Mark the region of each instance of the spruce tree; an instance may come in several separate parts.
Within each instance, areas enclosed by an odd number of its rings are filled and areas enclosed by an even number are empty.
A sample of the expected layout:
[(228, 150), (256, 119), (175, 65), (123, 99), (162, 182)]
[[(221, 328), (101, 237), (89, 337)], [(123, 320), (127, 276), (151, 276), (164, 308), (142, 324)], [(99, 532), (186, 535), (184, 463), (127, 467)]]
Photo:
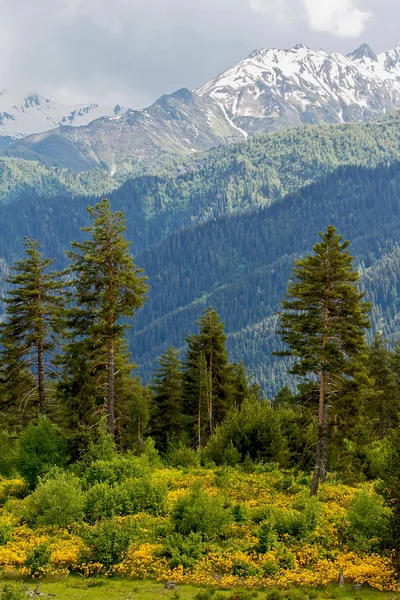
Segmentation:
[[(116, 374), (120, 369), (118, 355), (124, 354), (123, 342), (125, 330), (130, 326), (128, 321), (143, 304), (148, 290), (142, 270), (136, 267), (129, 249), (130, 243), (125, 239), (126, 223), (123, 212), (111, 212), (109, 201), (104, 199), (94, 207), (88, 207), (88, 211), (93, 220), (93, 224), (81, 229), (90, 236), (84, 242), (71, 242), (73, 250), (66, 253), (70, 261), (70, 271), (73, 277), (73, 297), (74, 305), (69, 314), (70, 338), (70, 347), (65, 350), (79, 361), (79, 349), (84, 353), (80, 359), (85, 361), (81, 384), (88, 385), (93, 391), (101, 389), (105, 399), (109, 433), (115, 436), (115, 418)], [(72, 368), (72, 372), (78, 368), (76, 364)]]
[(395, 362), (397, 357), (390, 352), (385, 343), (381, 335), (377, 334), (369, 348), (368, 355), (368, 363), (369, 375), (372, 381), (369, 400), (367, 404), (369, 416), (374, 420), (377, 425), (377, 432), (380, 439), (383, 439), (391, 428), (397, 424), (399, 409), (399, 393), (394, 368)]
[(47, 382), (50, 375), (54, 373), (54, 352), (57, 345), (57, 339), (60, 327), (60, 318), (64, 305), (64, 301), (62, 291), (64, 284), (58, 273), (48, 271), (55, 261), (42, 256), (39, 242), (26, 237), (24, 242), (26, 257), (15, 262), (11, 269), (13, 274), (4, 280), (11, 286), (4, 300), (6, 308), (6, 321), (1, 324), (0, 335), (1, 352), (0, 359), (3, 380), (6, 392), (6, 401), (14, 404), (18, 401), (22, 410), (28, 402), (34, 403), (38, 413), (44, 415), (47, 410)]
[(183, 365), (179, 355), (179, 351), (173, 347), (169, 347), (165, 353), (159, 359), (159, 367), (155, 372), (153, 385), (151, 387), (153, 394), (152, 400), (153, 404), (153, 413), (151, 421), (151, 434), (155, 441), (158, 449), (164, 452), (166, 451), (169, 443), (176, 443), (181, 440), (183, 425), (183, 375), (182, 371)]
[(349, 242), (343, 241), (343, 236), (337, 234), (334, 226), (329, 226), (325, 232), (320, 234), (321, 241), (314, 245), (312, 254), (296, 261), (282, 306), (279, 333), (289, 350), (277, 353), (295, 358), (290, 372), (317, 382), (318, 388), (318, 429), (314, 473), (310, 494), (317, 495), (319, 480), (325, 481), (327, 469), (328, 445), (328, 426), (329, 408), (338, 396), (343, 382), (355, 381), (362, 367), (361, 360), (365, 351), (365, 328), (371, 327), (368, 315), (372, 305), (363, 301), (365, 294), (360, 292), (357, 285), (358, 274), (353, 267), (353, 259), (348, 250)]
[(199, 333), (185, 336), (188, 347), (184, 371), (185, 410), (196, 423), (195, 427), (198, 447), (202, 446), (205, 439), (211, 436), (216, 425), (221, 423), (230, 405), (232, 395), (231, 384), (231, 369), (228, 363), (228, 356), (226, 348), (226, 336), (224, 332), (224, 326), (215, 310), (209, 306), (196, 322), (199, 328)]

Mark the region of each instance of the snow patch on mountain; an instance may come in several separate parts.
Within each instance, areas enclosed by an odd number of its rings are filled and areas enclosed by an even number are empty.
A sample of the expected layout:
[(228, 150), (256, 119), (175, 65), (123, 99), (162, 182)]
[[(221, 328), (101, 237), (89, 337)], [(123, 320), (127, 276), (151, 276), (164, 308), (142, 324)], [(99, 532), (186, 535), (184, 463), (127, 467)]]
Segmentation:
[(6, 136), (14, 139), (18, 139), (31, 134), (40, 133), (61, 126), (80, 126), (85, 125), (98, 118), (106, 116), (117, 117), (125, 113), (126, 109), (118, 105), (114, 106), (100, 106), (95, 103), (70, 106), (59, 104), (39, 95), (32, 95), (25, 97), (15, 96), (3, 90), (0, 94), (0, 136)]
[(400, 45), (390, 51), (377, 56), (367, 44), (363, 44), (353, 52), (346, 56), (336, 53), (328, 53), (323, 50), (315, 51), (302, 44), (290, 49), (256, 49), (245, 59), (195, 91), (198, 95), (211, 98), (219, 104), (233, 124), (248, 133), (261, 133), (278, 128), (301, 123), (364, 121), (383, 115), (400, 108)]

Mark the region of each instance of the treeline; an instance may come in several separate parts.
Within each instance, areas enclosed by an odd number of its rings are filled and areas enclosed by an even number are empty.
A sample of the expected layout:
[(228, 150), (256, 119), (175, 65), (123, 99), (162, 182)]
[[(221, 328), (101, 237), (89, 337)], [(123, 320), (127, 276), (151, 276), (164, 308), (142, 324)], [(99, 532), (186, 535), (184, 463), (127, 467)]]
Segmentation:
[[(243, 363), (229, 361), (224, 324), (215, 310), (208, 306), (196, 321), (197, 332), (180, 336), (187, 350), (182, 354), (172, 346), (161, 355), (149, 385), (143, 385), (134, 373), (135, 366), (128, 351), (126, 335), (137, 310), (144, 304), (148, 290), (145, 274), (134, 264), (125, 235), (126, 225), (123, 213), (111, 211), (108, 201), (104, 200), (89, 210), (92, 224), (84, 228), (85, 240), (72, 242), (68, 255), (69, 267), (60, 273), (51, 271), (53, 261), (42, 256), (38, 242), (28, 239), (25, 243), (26, 257), (15, 263), (7, 281), (10, 289), (5, 298), (6, 318), (0, 329), (1, 351), (0, 355), (1, 423), (4, 439), (15, 439), (40, 416), (53, 422), (67, 445), (71, 461), (85, 453), (104, 427), (121, 451), (131, 450), (140, 453), (152, 442), (160, 454), (173, 464), (192, 464), (198, 461), (232, 465), (243, 462), (276, 462), (282, 467), (310, 470), (315, 462), (315, 449), (320, 431), (316, 418), (321, 397), (315, 384), (320, 380), (319, 372), (312, 369), (307, 349), (314, 333), (306, 330), (294, 355), (298, 357), (304, 347), (308, 357), (303, 368), (292, 372), (306, 378), (296, 393), (284, 386), (275, 397), (267, 399), (258, 384), (250, 378)], [(342, 358), (335, 363), (334, 393), (326, 388), (330, 403), (334, 402), (334, 410), (325, 423), (324, 436), (329, 442), (324, 469), (339, 472), (342, 478), (350, 481), (375, 478), (379, 475), (388, 449), (388, 436), (396, 429), (400, 405), (400, 348), (390, 349), (379, 334), (370, 346), (365, 345), (365, 331), (370, 321), (356, 320), (357, 294), (354, 290), (353, 309), (347, 311), (353, 327), (342, 350), (328, 349)], [(355, 348), (358, 356), (357, 378), (347, 362)], [(350, 262), (347, 266), (353, 290), (358, 277)], [(289, 348), (294, 338), (282, 336)], [(315, 365), (319, 366), (322, 359), (317, 356)], [(339, 335), (336, 323), (333, 338)], [(358, 321), (360, 333), (353, 329)]]

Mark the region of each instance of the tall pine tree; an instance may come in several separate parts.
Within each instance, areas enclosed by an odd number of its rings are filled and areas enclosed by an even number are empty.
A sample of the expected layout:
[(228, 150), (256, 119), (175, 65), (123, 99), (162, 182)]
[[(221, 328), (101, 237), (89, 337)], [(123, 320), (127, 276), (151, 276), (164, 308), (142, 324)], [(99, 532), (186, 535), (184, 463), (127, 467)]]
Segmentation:
[[(126, 223), (123, 212), (111, 212), (109, 201), (104, 199), (94, 207), (88, 207), (88, 211), (93, 220), (92, 225), (82, 228), (90, 237), (84, 241), (71, 243), (73, 249), (66, 254), (70, 260), (70, 271), (73, 277), (74, 303), (69, 315), (70, 337), (70, 345), (66, 347), (67, 362), (71, 357), (70, 371), (74, 372), (80, 369), (75, 360), (85, 361), (84, 372), (80, 373), (81, 380), (80, 385), (88, 386), (92, 393), (101, 390), (104, 395), (109, 433), (114, 437), (115, 428), (116, 375), (121, 369), (124, 353), (124, 332), (130, 326), (128, 321), (143, 304), (148, 290), (142, 270), (136, 267), (129, 249), (130, 243), (125, 239)], [(79, 351), (85, 352), (79, 359)]]
[(26, 256), (23, 260), (18, 260), (11, 268), (13, 274), (5, 280), (11, 286), (7, 295), (3, 300), (6, 307), (6, 320), (1, 326), (0, 333), (2, 378), (6, 388), (6, 400), (12, 404), (18, 401), (20, 408), (24, 409), (25, 405), (29, 402), (34, 404), (38, 413), (45, 414), (47, 410), (47, 382), (50, 374), (54, 373), (54, 353), (57, 343), (57, 333), (60, 327), (60, 318), (64, 305), (63, 292), (64, 284), (59, 274), (49, 271), (55, 260), (43, 258), (38, 241), (26, 238), (24, 243)]
[(348, 250), (349, 241), (342, 241), (343, 237), (337, 234), (334, 226), (329, 226), (325, 232), (320, 234), (321, 241), (314, 245), (313, 254), (296, 261), (280, 314), (280, 335), (289, 348), (286, 352), (277, 353), (295, 358), (291, 373), (317, 381), (318, 389), (318, 430), (313, 481), (310, 494), (317, 495), (319, 480), (325, 481), (327, 469), (328, 445), (328, 426), (329, 408), (339, 394), (343, 382), (355, 381), (361, 369), (361, 359), (365, 349), (365, 328), (370, 327), (368, 313), (372, 306), (363, 300), (365, 294), (360, 292), (357, 285), (358, 274), (353, 267), (353, 259)]

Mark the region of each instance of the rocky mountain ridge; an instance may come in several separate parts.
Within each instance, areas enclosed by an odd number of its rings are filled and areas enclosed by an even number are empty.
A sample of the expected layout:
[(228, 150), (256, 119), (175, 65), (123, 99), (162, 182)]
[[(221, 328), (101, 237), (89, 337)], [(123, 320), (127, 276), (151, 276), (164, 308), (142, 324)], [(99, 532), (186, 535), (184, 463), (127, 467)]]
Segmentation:
[[(216, 146), (237, 141), (250, 136), (265, 134), (303, 124), (362, 122), (373, 120), (400, 109), (400, 44), (392, 50), (378, 55), (366, 44), (346, 56), (339, 54), (313, 50), (301, 44), (287, 50), (257, 49), (245, 59), (193, 92), (184, 88), (172, 94), (163, 96), (148, 108), (105, 115), (79, 128), (69, 125), (30, 135), (13, 143), (4, 153), (9, 156), (42, 161), (47, 165), (68, 168), (78, 172), (94, 169), (113, 175), (146, 173), (168, 163), (175, 158), (187, 158)], [(89, 112), (83, 116), (90, 120)]]

